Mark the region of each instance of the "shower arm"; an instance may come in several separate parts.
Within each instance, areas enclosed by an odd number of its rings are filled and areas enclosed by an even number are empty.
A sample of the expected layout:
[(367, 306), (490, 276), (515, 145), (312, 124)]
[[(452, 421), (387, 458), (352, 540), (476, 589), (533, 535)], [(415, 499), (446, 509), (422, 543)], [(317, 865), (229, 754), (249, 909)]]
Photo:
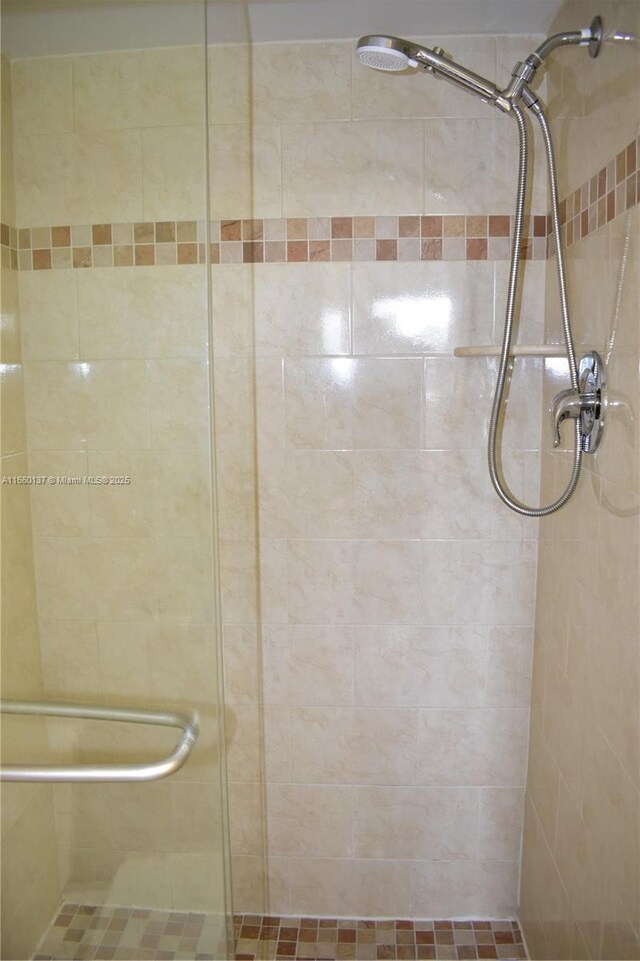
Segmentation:
[(502, 91), (491, 81), (462, 66), (447, 56), (444, 50), (438, 47), (433, 49), (407, 42), (407, 52), (413, 63), (477, 96), (485, 102), (492, 104), (505, 113), (509, 113), (521, 99), (527, 107), (532, 107), (538, 100), (528, 87), (537, 71), (551, 52), (562, 45), (575, 45), (588, 46), (590, 57), (597, 57), (604, 37), (601, 17), (595, 17), (589, 27), (580, 30), (560, 32), (546, 39), (525, 61), (516, 63), (509, 84)]

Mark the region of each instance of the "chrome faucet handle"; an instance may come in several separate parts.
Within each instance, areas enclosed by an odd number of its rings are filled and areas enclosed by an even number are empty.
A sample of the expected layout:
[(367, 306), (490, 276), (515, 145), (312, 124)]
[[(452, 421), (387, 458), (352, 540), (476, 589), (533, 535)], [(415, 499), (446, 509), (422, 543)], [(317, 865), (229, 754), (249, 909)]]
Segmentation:
[(604, 377), (604, 365), (600, 356), (593, 350), (581, 359), (579, 367), (579, 386), (562, 391), (554, 397), (550, 409), (553, 433), (553, 446), (557, 448), (561, 444), (560, 424), (568, 418), (579, 420), (583, 452), (593, 453), (597, 447), (602, 435), (606, 405), (606, 395)]
[(550, 412), (552, 421), (553, 439), (553, 446), (558, 447), (561, 442), (560, 424), (567, 419), (579, 419), (581, 415), (583, 407), (583, 397), (577, 388), (571, 388), (562, 391), (554, 397), (550, 408)]

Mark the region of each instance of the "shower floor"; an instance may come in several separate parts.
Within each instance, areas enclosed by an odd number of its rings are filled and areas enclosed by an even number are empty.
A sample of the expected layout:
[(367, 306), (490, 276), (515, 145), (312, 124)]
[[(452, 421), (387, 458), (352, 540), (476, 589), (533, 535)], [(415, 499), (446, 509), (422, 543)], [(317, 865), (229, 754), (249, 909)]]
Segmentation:
[(64, 903), (40, 943), (33, 959), (80, 959), (102, 961), (160, 961), (178, 959), (205, 961), (218, 961), (225, 958), (224, 933), (218, 916), (202, 913), (173, 912), (157, 910)]
[(251, 961), (259, 959), (329, 959), (333, 961), (376, 961), (382, 959), (444, 959), (451, 961), (459, 959), (525, 959), (526, 955), (517, 921), (431, 921), (334, 919), (265, 917), (253, 915), (239, 915), (234, 918), (237, 961)]
[[(433, 959), (437, 961), (460, 961), (464, 959), (499, 959), (509, 961), (527, 958), (517, 921), (434, 921), (325, 919), (238, 915), (234, 917), (237, 961), (327, 959), (331, 961), (377, 961), (381, 959)], [(110, 907), (65, 903), (42, 940), (33, 961), (54, 961), (58, 959), (81, 959), (85, 961), (171, 961), (179, 959), (194, 961), (213, 961), (224, 957), (219, 919), (207, 914)]]

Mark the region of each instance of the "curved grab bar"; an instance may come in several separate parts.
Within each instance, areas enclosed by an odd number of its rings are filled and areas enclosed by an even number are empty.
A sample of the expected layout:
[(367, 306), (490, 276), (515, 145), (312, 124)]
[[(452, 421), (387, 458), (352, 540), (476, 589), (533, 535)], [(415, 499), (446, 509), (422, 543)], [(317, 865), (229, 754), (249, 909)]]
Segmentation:
[(128, 764), (28, 765), (9, 765), (0, 767), (0, 781), (43, 782), (139, 782), (157, 780), (171, 775), (181, 768), (189, 756), (198, 736), (199, 730), (197, 714), (191, 714), (124, 708), (108, 708), (52, 702), (1, 701), (0, 712), (33, 716), (50, 716), (136, 723), (180, 728), (183, 732), (173, 751), (167, 758), (150, 763)]

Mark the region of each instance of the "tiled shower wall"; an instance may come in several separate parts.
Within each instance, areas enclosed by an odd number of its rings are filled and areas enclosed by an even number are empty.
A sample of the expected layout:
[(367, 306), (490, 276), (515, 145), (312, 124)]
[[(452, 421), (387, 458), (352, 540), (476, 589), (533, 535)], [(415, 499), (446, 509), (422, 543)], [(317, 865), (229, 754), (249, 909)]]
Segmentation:
[[(549, 79), (561, 170), (561, 192), (572, 191), (604, 166), (615, 169), (619, 191), (636, 205), (568, 249), (568, 273), (578, 354), (595, 347), (605, 359), (611, 402), (602, 446), (594, 457), (585, 458), (585, 473), (577, 493), (564, 510), (541, 524), (531, 734), (523, 857), (521, 919), (532, 958), (617, 959), (640, 957), (640, 670), (638, 589), (640, 561), (639, 415), (640, 411), (639, 351), (640, 257), (638, 155), (640, 64), (637, 46), (608, 46), (595, 61), (559, 50)], [(637, 3), (571, 3), (554, 26), (563, 30), (601, 13), (608, 30), (640, 35)], [(543, 457), (542, 487), (547, 498), (559, 492), (568, 475), (568, 453), (561, 452)], [(549, 363), (545, 375), (545, 397), (567, 386), (566, 366)], [(548, 262), (547, 315), (550, 321), (558, 315), (554, 259)], [(550, 342), (557, 341), (557, 329), (550, 324), (545, 334)]]
[[(238, 574), (225, 615), (226, 698), (232, 729), (242, 735), (229, 749), (235, 909), (272, 912), (366, 916), (510, 915), (515, 911), (527, 738), (537, 526), (506, 513), (490, 489), (484, 455), (495, 361), (452, 357), (454, 346), (499, 341), (507, 273), (504, 259), (458, 260), (444, 244), (436, 262), (374, 263), (373, 249), (354, 242), (340, 262), (222, 265), (213, 272), (215, 322), (223, 336), (218, 346), (218, 389), (228, 393), (219, 414), (221, 529)], [(253, 138), (254, 158), (251, 203), (244, 206), (231, 196), (219, 215), (266, 218), (267, 241), (349, 237), (349, 231), (376, 230), (378, 239), (396, 238), (398, 215), (440, 217), (461, 235), (485, 214), (510, 214), (514, 195), (515, 128), (483, 104), (429, 78), (378, 76), (355, 63), (352, 42), (212, 48), (214, 140), (230, 121), (244, 121), (237, 139)], [(507, 471), (516, 491), (535, 500), (538, 490), (540, 361), (518, 363), (505, 433)], [(537, 39), (445, 38), (441, 44), (482, 74), (506, 78), (514, 61)], [(245, 443), (253, 428), (253, 398), (235, 387), (254, 363), (256, 384), (260, 585), (257, 611), (241, 587), (250, 567), (254, 541), (253, 456)], [(527, 261), (522, 342), (542, 338), (543, 264)], [(252, 733), (263, 717), (266, 785), (262, 784), (259, 745)], [(546, 212), (544, 184), (537, 182), (534, 210)], [(245, 110), (248, 75), (253, 78), (251, 103)], [(268, 878), (262, 874), (265, 830)]]
[[(60, 899), (52, 792), (48, 785), (3, 784), (1, 799), (2, 865), (2, 958), (27, 957), (37, 941), (33, 933), (45, 928)], [(43, 690), (35, 586), (30, 503), (28, 487), (2, 483), (2, 698), (41, 699)], [(2, 433), (2, 479), (27, 474), (27, 466), (22, 359), (17, 275), (6, 262), (3, 248), (0, 295), (2, 323), (1, 357)], [(0, 84), (2, 99), (1, 165), (2, 175), (1, 202), (3, 217), (12, 226), (16, 225), (13, 186), (10, 78), (9, 65), (2, 56)], [(44, 725), (4, 716), (2, 726), (2, 754), (5, 761), (17, 763), (45, 746)]]
[[(236, 909), (279, 913), (414, 916), (514, 914), (527, 736), (537, 528), (506, 513), (489, 488), (484, 450), (495, 362), (452, 357), (453, 346), (499, 341), (507, 269), (504, 249), (474, 243), (486, 217), (510, 214), (514, 192), (515, 129), (486, 106), (430, 78), (377, 76), (353, 63), (353, 43), (211, 47), (210, 108), (211, 217), (230, 222), (266, 218), (276, 240), (301, 243), (301, 228), (330, 241), (333, 218), (377, 218), (363, 240), (392, 241), (399, 216), (440, 218), (454, 241), (428, 262), (372, 262), (371, 247), (339, 247), (340, 262), (216, 265), (212, 272), (218, 467), (228, 744)], [(170, 246), (169, 225), (199, 231), (204, 163), (197, 102), (202, 79), (188, 50), (22, 61), (14, 64), (18, 227), (71, 226), (71, 244), (86, 252), (75, 261), (71, 250), (20, 275), (24, 304), (30, 470), (47, 474), (130, 473), (132, 486), (118, 490), (42, 488), (32, 494), (46, 695), (51, 697), (191, 703), (210, 715), (215, 690), (207, 538), (205, 307), (202, 266), (133, 255), (138, 266), (104, 266), (106, 233), (83, 225), (115, 224), (126, 248), (137, 235), (131, 224), (157, 222), (153, 238)], [(77, 788), (56, 790), (57, 822), (66, 884), (80, 896), (197, 909), (217, 884), (204, 827), (216, 818), (214, 743), (205, 724), (204, 749), (176, 780), (120, 795)], [(524, 388), (540, 396), (541, 362), (527, 359), (516, 370), (505, 437), (507, 471), (517, 493), (537, 497), (540, 426)], [(506, 78), (512, 65), (538, 38), (455, 38), (441, 43), (486, 76)], [(541, 339), (544, 264), (527, 260), (522, 343)], [(538, 181), (532, 209), (546, 213), (544, 186)], [(100, 744), (108, 756), (132, 746)], [(46, 237), (32, 230), (28, 241), (38, 247)]]

